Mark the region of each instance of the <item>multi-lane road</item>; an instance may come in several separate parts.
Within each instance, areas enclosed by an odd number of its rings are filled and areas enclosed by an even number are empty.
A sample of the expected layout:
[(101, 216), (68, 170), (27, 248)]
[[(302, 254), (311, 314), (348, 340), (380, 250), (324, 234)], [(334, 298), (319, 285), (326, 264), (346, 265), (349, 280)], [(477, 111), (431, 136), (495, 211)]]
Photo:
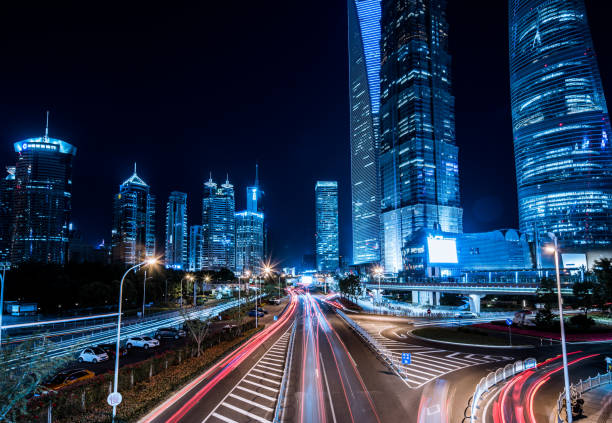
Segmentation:
[(432, 324), (428, 321), (367, 315), (350, 316), (389, 350), (396, 354), (411, 352), (412, 360), (405, 377), (401, 378), (381, 361), (322, 298), (297, 291), (291, 294), (291, 301), (284, 314), (238, 349), (201, 375), (143, 418), (141, 422), (233, 423), (258, 422), (342, 423), (347, 422), (454, 422), (461, 421), (470, 396), (481, 377), (528, 353), (520, 350), (471, 348), (439, 345), (407, 336), (406, 332), (416, 324)]

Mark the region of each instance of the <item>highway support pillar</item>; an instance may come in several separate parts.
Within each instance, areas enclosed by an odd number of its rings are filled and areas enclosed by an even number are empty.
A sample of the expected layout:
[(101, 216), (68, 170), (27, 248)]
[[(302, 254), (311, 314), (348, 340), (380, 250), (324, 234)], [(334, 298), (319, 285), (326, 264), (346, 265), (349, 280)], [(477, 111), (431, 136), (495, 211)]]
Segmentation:
[(480, 301), (482, 297), (480, 294), (469, 294), (468, 297), (469, 301), (470, 311), (477, 314), (480, 314)]

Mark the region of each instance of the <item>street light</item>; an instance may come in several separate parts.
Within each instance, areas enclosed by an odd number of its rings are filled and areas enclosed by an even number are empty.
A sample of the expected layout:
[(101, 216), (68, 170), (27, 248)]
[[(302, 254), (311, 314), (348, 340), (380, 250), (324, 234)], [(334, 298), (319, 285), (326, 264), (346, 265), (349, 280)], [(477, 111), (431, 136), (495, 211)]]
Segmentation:
[[(241, 279), (239, 276), (239, 288), (238, 292), (239, 302), (239, 316), (241, 316)], [(244, 276), (246, 280), (245, 283), (248, 283), (248, 280), (250, 275), (250, 271), (248, 270), (247, 269), (244, 273)], [(247, 288), (248, 290), (248, 286), (247, 284)], [(247, 294), (248, 296), (248, 291)]]
[(183, 291), (182, 284), (184, 279), (190, 280), (190, 282), (193, 278), (193, 276), (189, 274), (187, 274), (181, 278), (180, 283), (180, 308), (184, 307), (183, 306)]
[(568, 366), (566, 344), (563, 313), (563, 302), (561, 292), (561, 288), (559, 264), (559, 254), (558, 243), (556, 235), (551, 232), (548, 232), (548, 236), (553, 240), (554, 247), (546, 247), (546, 251), (554, 253), (558, 301), (562, 350), (563, 364), (565, 389), (566, 405), (566, 412), (568, 420), (568, 423), (572, 423), (573, 418), (572, 413), (572, 409), (570, 397), (570, 388)]
[(0, 310), (0, 350), (2, 347), (2, 321), (3, 311), (4, 291), (5, 273), (6, 267), (6, 263), (2, 263), (2, 274), (0, 277)]
[(374, 268), (374, 273), (378, 278), (378, 293), (377, 295), (378, 299), (378, 303), (379, 313), (382, 314), (381, 305), (381, 279), (383, 272), (383, 268), (380, 266), (378, 266)]
[[(145, 265), (152, 265), (157, 263), (157, 259), (153, 258), (149, 258), (143, 262), (129, 268), (122, 277), (120, 284), (119, 294), (118, 317), (117, 331), (116, 348), (115, 362), (114, 385), (113, 393), (109, 397), (109, 401), (112, 395), (115, 400), (118, 395), (118, 379), (120, 347), (121, 318), (122, 316), (122, 291), (124, 280), (128, 273), (133, 270)], [(113, 402), (112, 420), (115, 420), (117, 406), (121, 400), (119, 395), (119, 400)]]

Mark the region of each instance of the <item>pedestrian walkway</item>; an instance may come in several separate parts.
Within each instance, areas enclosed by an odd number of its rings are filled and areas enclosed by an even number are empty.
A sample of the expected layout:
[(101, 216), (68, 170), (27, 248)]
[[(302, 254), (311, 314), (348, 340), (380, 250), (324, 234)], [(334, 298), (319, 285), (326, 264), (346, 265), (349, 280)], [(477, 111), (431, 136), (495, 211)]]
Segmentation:
[(288, 344), (291, 334), (291, 326), (250, 370), (204, 420), (203, 422), (245, 423), (250, 422), (271, 423), (274, 417), (275, 408), (279, 395), (287, 357)]
[(472, 366), (514, 360), (514, 357), (457, 352), (448, 350), (420, 345), (409, 342), (410, 338), (406, 337), (406, 342), (388, 338), (381, 334), (384, 330), (395, 327), (387, 323), (366, 321), (353, 318), (356, 322), (372, 336), (381, 347), (389, 352), (397, 362), (401, 363), (402, 353), (411, 353), (411, 363), (402, 367), (406, 370), (403, 374), (409, 387), (416, 389), (437, 378), (449, 373)]
[(581, 395), (584, 400), (583, 413), (586, 417), (579, 422), (588, 423), (604, 423), (612, 421), (612, 384), (607, 384), (586, 392)]

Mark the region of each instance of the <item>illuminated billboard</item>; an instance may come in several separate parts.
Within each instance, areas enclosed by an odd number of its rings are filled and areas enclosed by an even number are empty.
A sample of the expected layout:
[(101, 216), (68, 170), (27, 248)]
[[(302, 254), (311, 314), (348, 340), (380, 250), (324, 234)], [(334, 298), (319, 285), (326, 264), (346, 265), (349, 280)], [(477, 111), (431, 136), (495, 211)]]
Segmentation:
[(444, 238), (440, 236), (430, 237), (427, 240), (429, 263), (458, 263), (456, 244), (456, 238)]

